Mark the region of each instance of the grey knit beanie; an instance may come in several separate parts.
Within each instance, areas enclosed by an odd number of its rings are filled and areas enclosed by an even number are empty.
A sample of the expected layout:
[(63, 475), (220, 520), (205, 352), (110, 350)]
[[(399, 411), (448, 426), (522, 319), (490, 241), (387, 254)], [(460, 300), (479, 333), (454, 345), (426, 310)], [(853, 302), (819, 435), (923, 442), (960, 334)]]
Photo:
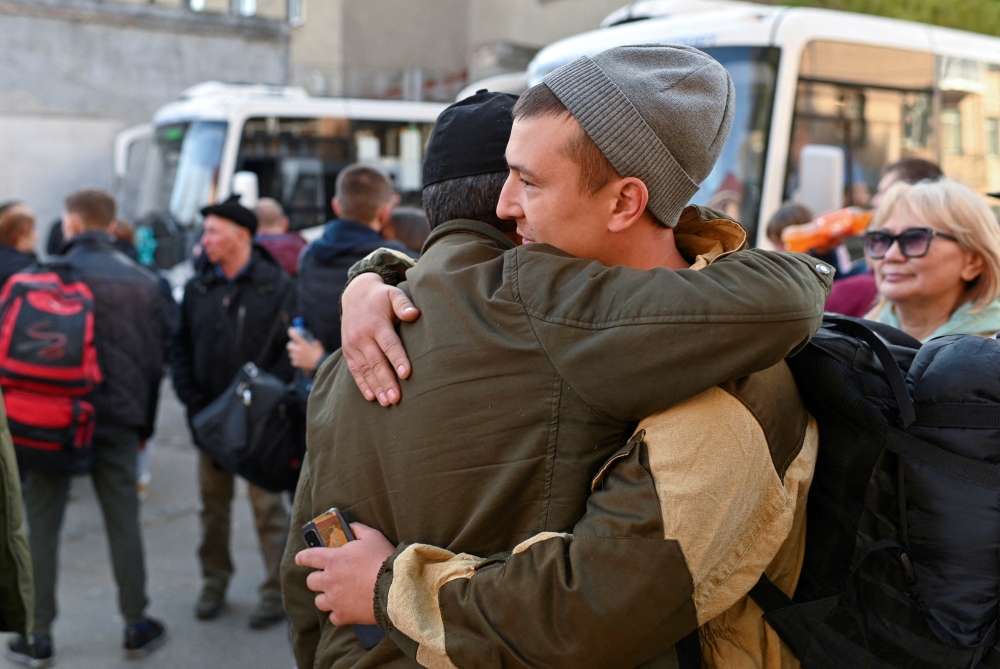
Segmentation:
[(729, 74), (716, 60), (694, 48), (675, 45), (638, 45), (612, 48), (593, 57), (582, 57), (549, 73), (543, 81), (562, 102), (621, 175), (637, 177), (645, 183), (649, 192), (648, 209), (667, 227), (675, 226), (682, 210), (713, 168), (729, 136), (734, 116), (735, 90)]

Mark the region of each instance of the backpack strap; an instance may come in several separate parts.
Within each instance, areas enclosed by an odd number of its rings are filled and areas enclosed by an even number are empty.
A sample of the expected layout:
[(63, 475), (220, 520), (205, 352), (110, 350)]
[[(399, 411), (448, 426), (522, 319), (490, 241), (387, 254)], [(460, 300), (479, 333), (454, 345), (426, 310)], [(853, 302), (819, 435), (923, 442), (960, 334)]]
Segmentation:
[(990, 669), (1000, 669), (1000, 648), (995, 646), (986, 649), (982, 657), (981, 666)]
[(772, 582), (765, 574), (761, 574), (759, 580), (751, 589), (748, 594), (761, 609), (767, 614), (793, 604), (793, 600)]
[(916, 403), (917, 423), (922, 426), (931, 427), (977, 429), (1000, 429), (1000, 411), (995, 404), (943, 403)]
[(905, 458), (917, 461), (931, 469), (952, 477), (980, 486), (1000, 491), (1000, 465), (966, 457), (943, 449), (890, 426), (887, 426), (885, 448)]
[(833, 325), (835, 329), (860, 339), (870, 347), (882, 366), (888, 381), (896, 399), (903, 426), (908, 427), (916, 421), (916, 415), (913, 401), (910, 395), (903, 373), (888, 347), (879, 335), (860, 320), (827, 313), (824, 317), (824, 323)]

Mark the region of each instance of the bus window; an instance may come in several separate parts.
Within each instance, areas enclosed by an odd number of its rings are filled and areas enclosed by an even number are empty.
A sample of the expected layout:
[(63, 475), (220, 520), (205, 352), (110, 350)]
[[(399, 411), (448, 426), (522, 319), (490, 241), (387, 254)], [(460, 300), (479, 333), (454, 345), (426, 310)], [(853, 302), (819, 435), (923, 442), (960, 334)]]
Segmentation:
[[(227, 126), (226, 122), (210, 121), (198, 121), (193, 123), (182, 133), (183, 139), (176, 165), (176, 176), (166, 181), (173, 184), (169, 202), (169, 211), (174, 220), (184, 226), (190, 226), (200, 215), (200, 210), (205, 204), (215, 202), (220, 161), (221, 162)], [(163, 136), (168, 136), (170, 129), (164, 129)]]
[(802, 147), (808, 144), (823, 144), (841, 147), (845, 154), (845, 203), (867, 206), (885, 165), (905, 157), (918, 157), (936, 161), (937, 155), (933, 118), (934, 100), (934, 60), (932, 54), (843, 43), (818, 41), (809, 44), (803, 51), (786, 173), (785, 199), (794, 199), (798, 186), (798, 157)]
[(748, 232), (750, 239), (756, 239), (765, 160), (774, 96), (777, 67), (780, 51), (775, 48), (751, 47), (711, 47), (703, 50), (721, 63), (731, 75), (735, 90), (735, 115), (730, 136), (715, 166), (691, 201), (695, 204), (711, 207), (737, 219)]
[(251, 171), (258, 174), (260, 197), (271, 197), (281, 202), (289, 217), (291, 229), (300, 229), (322, 224), (334, 217), (331, 204), (337, 174), (347, 165), (356, 161), (378, 164), (391, 176), (405, 203), (420, 205), (420, 198), (423, 149), (428, 141), (433, 124), (416, 124), (394, 121), (369, 121), (338, 118), (267, 118), (249, 118), (244, 127), (237, 162), (237, 171)]

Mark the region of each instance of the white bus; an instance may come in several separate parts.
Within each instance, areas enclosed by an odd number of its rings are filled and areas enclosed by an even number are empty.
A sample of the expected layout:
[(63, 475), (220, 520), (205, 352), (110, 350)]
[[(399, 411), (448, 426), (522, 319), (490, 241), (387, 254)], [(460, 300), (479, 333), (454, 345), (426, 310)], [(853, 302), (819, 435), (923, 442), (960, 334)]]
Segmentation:
[(188, 89), (180, 99), (157, 110), (152, 123), (128, 129), (117, 137), (115, 151), (116, 196), (123, 216), (137, 223), (140, 254), (166, 269), (186, 259), (196, 236), (202, 206), (225, 199), (236, 188), (240, 193), (275, 198), (283, 204), (294, 230), (320, 225), (333, 217), (330, 202), (337, 173), (353, 161), (379, 163), (390, 173), (405, 202), (420, 202), (423, 151), (443, 104), (310, 97), (302, 88), (222, 84), (210, 82)]
[(766, 246), (765, 223), (784, 201), (806, 190), (814, 169), (799, 170), (803, 145), (839, 146), (843, 154), (839, 175), (831, 174), (839, 201), (828, 205), (867, 204), (884, 166), (903, 157), (920, 157), (939, 163), (947, 175), (983, 193), (1000, 191), (1000, 39), (916, 23), (828, 10), (766, 6), (713, 0), (710, 12), (691, 12), (692, 1), (664, 0), (635, 3), (609, 16), (601, 29), (557, 42), (540, 51), (528, 68), (528, 85), (537, 84), (550, 71), (582, 55), (592, 55), (621, 44), (672, 43), (699, 47), (720, 61), (729, 70), (736, 88), (736, 115), (732, 134), (717, 165), (693, 201), (728, 212), (742, 222), (760, 246)]

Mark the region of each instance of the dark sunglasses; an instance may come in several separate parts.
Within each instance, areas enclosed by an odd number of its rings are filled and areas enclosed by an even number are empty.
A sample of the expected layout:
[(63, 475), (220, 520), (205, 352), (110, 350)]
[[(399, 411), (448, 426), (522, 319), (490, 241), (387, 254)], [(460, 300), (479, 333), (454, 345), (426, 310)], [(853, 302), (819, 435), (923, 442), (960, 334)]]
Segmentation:
[(942, 233), (929, 228), (910, 228), (897, 235), (892, 235), (883, 231), (869, 231), (864, 234), (864, 247), (867, 254), (871, 259), (883, 259), (894, 243), (898, 242), (901, 254), (907, 258), (920, 258), (927, 254), (933, 237), (940, 237), (958, 242), (956, 237), (949, 234)]

